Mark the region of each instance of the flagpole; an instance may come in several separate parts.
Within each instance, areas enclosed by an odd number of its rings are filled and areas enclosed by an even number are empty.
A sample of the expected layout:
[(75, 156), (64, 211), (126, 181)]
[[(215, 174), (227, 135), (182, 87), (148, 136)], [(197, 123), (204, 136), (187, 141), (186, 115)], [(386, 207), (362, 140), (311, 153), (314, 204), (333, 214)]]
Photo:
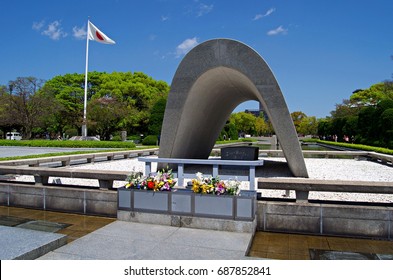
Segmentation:
[(88, 60), (89, 40), (89, 21), (88, 19), (87, 30), (86, 49), (86, 58), (85, 73), (85, 77), (84, 96), (84, 110), (82, 128), (82, 135), (83, 137), (87, 137), (87, 94), (88, 74)]

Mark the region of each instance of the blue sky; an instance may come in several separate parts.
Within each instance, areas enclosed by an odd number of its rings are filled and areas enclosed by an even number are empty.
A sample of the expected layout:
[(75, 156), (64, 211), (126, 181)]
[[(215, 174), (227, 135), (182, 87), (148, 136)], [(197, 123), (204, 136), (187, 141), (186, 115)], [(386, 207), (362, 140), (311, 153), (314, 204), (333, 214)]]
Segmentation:
[[(117, 45), (106, 45), (90, 41), (89, 54), (89, 71), (133, 71), (142, 71), (156, 79), (170, 83), (182, 58), (193, 46), (213, 38), (232, 38), (243, 42), (256, 50), (267, 62), (276, 76), (291, 112), (302, 111), (310, 116), (325, 117), (335, 108), (335, 104), (350, 96), (353, 91), (392, 78), (393, 67), (393, 0), (222, 0), (147, 0), (143, 1), (123, 0), (70, 0), (64, 1), (50, 0), (17, 0), (9, 1), (1, 0), (0, 5), (0, 29), (2, 36), (0, 43), (0, 84), (5, 85), (16, 77), (33, 76), (47, 80), (68, 73), (84, 73), (86, 44), (85, 35), (88, 17), (98, 28), (115, 41)], [(257, 102), (248, 102), (237, 109), (257, 108)]]

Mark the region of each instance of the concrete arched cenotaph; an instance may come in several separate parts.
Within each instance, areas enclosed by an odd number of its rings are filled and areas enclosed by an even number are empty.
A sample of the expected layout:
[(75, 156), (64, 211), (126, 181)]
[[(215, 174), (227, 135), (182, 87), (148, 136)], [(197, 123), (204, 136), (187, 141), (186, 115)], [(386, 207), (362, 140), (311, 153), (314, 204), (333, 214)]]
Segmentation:
[(213, 39), (200, 44), (191, 50), (182, 60), (174, 76), (168, 97), (160, 140), (159, 157), (164, 158), (174, 158), (207, 159), (221, 131), (232, 112), (240, 103), (251, 100), (260, 101), (272, 124), (290, 169), (295, 177), (309, 177), (295, 128), (281, 90), (270, 68), (261, 56), (250, 47), (238, 41), (227, 39)]

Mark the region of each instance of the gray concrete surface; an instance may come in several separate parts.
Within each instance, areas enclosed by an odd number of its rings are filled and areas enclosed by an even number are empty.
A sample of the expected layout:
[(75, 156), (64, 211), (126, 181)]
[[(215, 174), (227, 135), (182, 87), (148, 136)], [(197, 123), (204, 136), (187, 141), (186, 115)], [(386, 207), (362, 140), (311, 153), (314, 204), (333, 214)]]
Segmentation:
[(115, 217), (117, 212), (117, 192), (99, 189), (73, 188), (65, 186), (50, 186), (30, 185), (7, 182), (0, 182), (0, 205), (31, 208), (37, 209), (75, 213), (81, 213), (89, 215), (98, 215)]
[(15, 259), (30, 260), (35, 259), (66, 244), (68, 236), (50, 232), (46, 232), (28, 229), (4, 226), (0, 226), (0, 260), (11, 260)]
[(51, 252), (39, 258), (41, 260), (84, 260), (88, 259), (99, 260), (169, 260), (236, 259), (245, 259), (249, 246), (252, 241), (252, 233), (240, 233), (194, 229), (167, 226), (136, 223), (119, 221), (116, 221), (110, 224), (74, 241)]
[(278, 201), (259, 201), (257, 210), (258, 230), (265, 231), (308, 234), (317, 235), (351, 237), (387, 240), (393, 240), (393, 210), (387, 203), (386, 206), (378, 205), (354, 205), (314, 203), (297, 203)]

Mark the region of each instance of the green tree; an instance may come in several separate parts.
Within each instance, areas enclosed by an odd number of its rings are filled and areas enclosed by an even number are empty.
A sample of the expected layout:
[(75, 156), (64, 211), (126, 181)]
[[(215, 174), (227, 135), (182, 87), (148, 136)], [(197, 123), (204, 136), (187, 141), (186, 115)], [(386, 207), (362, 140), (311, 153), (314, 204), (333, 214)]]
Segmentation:
[(378, 137), (378, 130), (377, 128), (378, 118), (376, 114), (376, 107), (372, 106), (367, 106), (360, 109), (358, 116), (358, 134), (356, 137), (356, 141), (362, 144), (366, 144), (373, 145), (373, 142), (377, 141)]
[(110, 135), (117, 131), (119, 127), (119, 123), (126, 113), (125, 106), (114, 98), (102, 97), (103, 98), (95, 99), (90, 102), (88, 107), (87, 114), (88, 124), (87, 126), (90, 134), (96, 135), (100, 135), (102, 139), (106, 140), (110, 140)]
[(332, 128), (332, 122), (331, 118), (327, 117), (329, 118), (323, 118), (318, 120), (318, 134), (320, 138), (326, 139), (330, 136), (333, 135)]
[(163, 97), (159, 99), (158, 99), (152, 107), (151, 110), (149, 121), (148, 133), (151, 135), (160, 135), (165, 111), (166, 103), (167, 99)]
[(345, 98), (341, 104), (336, 104), (335, 109), (335, 110), (331, 112), (331, 115), (333, 119), (336, 118), (346, 118), (348, 117), (357, 115), (362, 107), (355, 104), (353, 104), (353, 102)]
[(298, 128), (298, 133), (302, 134), (303, 135), (317, 135), (318, 133), (318, 122), (315, 116), (307, 117), (307, 116), (303, 118), (302, 119)]
[(393, 108), (389, 108), (384, 111), (381, 116), (381, 123), (385, 124), (384, 125), (383, 127), (384, 127), (382, 135), (382, 140), (385, 146), (391, 149), (393, 148)]
[(259, 136), (266, 135), (270, 133), (269, 126), (266, 122), (262, 115), (261, 117), (257, 117), (255, 121), (255, 130), (257, 135)]
[(350, 97), (350, 101), (359, 105), (377, 105), (381, 100), (388, 99), (393, 99), (393, 87), (391, 82), (385, 82), (383, 83), (378, 83), (371, 86), (370, 88), (362, 90), (358, 90), (354, 91), (352, 95)]
[(393, 100), (389, 99), (385, 99), (380, 102), (377, 106), (375, 112), (375, 116), (378, 120), (377, 125), (377, 132), (379, 144), (381, 146), (387, 147), (389, 146), (392, 139), (391, 138), (392, 133), (391, 130), (392, 130), (390, 116), (391, 118), (391, 109), (393, 109)]
[(296, 130), (299, 134), (299, 128), (301, 123), (303, 119), (307, 117), (306, 114), (300, 111), (296, 111), (291, 113), (291, 117), (293, 121)]
[(359, 123), (358, 119), (359, 119), (358, 115), (354, 116), (350, 116), (345, 119), (345, 124), (343, 128), (343, 134), (351, 138), (354, 137), (359, 134), (358, 127), (358, 123)]
[(8, 91), (7, 93), (7, 89), (6, 86), (0, 86), (0, 130), (2, 131), (1, 135), (4, 139), (7, 131), (9, 131), (13, 128), (14, 120), (11, 113), (10, 112), (10, 95)]
[(238, 140), (239, 134), (238, 136), (238, 131), (234, 123), (227, 121), (219, 136), (218, 140), (222, 141), (225, 140)]
[[(73, 74), (66, 74), (63, 76), (57, 76), (46, 82), (41, 91), (48, 95), (54, 96), (59, 105), (54, 119), (53, 130), (56, 131), (63, 132), (66, 127), (73, 128), (78, 128), (80, 131), (83, 116), (84, 96), (84, 75), (75, 73)], [(91, 96), (90, 91), (87, 96)]]
[(132, 134), (147, 133), (149, 124), (152, 124), (149, 119), (153, 107), (159, 99), (166, 98), (169, 91), (169, 86), (164, 82), (155, 80), (141, 72), (136, 72), (133, 74), (130, 72), (125, 73), (117, 72), (113, 72), (115, 73), (102, 75), (101, 79), (102, 83), (96, 97), (98, 98), (103, 96), (114, 97), (121, 102), (126, 104), (129, 113), (121, 122), (122, 127), (126, 129)]
[(237, 112), (239, 113), (235, 113), (231, 114), (230, 118), (230, 122), (234, 124), (239, 133), (254, 135), (256, 131), (255, 126), (256, 121), (256, 117), (252, 114), (244, 112)]
[[(118, 129), (127, 130), (129, 134), (147, 133), (149, 124), (151, 126), (150, 118), (154, 104), (161, 98), (166, 98), (169, 91), (169, 86), (164, 81), (157, 81), (143, 73), (139, 72), (115, 72), (111, 73), (99, 72), (89, 72), (88, 77), (87, 101), (89, 103), (101, 98), (112, 98), (118, 102), (125, 108), (126, 112), (118, 123)], [(75, 73), (62, 76), (57, 76), (46, 82), (42, 90), (54, 96), (61, 106), (58, 110), (55, 119), (57, 124), (56, 129), (63, 132), (65, 129), (76, 128), (80, 131), (82, 122), (84, 101), (84, 75)], [(97, 122), (97, 118), (93, 121)]]
[(39, 91), (43, 83), (43, 81), (34, 77), (18, 77), (17, 79), (9, 82), (10, 93), (6, 102), (8, 104), (9, 108), (7, 112), (9, 121), (8, 125), (13, 126), (19, 126), (21, 127), (24, 138), (31, 138), (32, 132), (44, 130), (45, 121), (49, 119), (53, 113), (55, 107), (51, 96), (39, 92)]

